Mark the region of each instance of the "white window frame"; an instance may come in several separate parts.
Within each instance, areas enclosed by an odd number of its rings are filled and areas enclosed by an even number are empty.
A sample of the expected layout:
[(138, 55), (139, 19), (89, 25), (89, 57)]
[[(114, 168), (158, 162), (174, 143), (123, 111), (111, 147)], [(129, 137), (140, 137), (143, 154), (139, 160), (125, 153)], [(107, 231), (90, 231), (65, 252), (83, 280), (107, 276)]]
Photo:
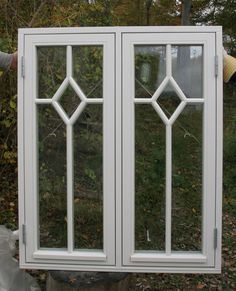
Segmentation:
[[(193, 273), (197, 272), (208, 273), (219, 273), (221, 269), (221, 225), (222, 193), (222, 33), (221, 27), (93, 27), (89, 28), (53, 28), (19, 29), (18, 100), (18, 147), (19, 193), (20, 266), (24, 268), (96, 271), (154, 272)], [(199, 44), (204, 46), (204, 82), (205, 86), (204, 95), (204, 117), (207, 121), (204, 127), (204, 163), (203, 212), (204, 221), (203, 226), (203, 249), (202, 254), (177, 254), (171, 253), (171, 225), (170, 221), (171, 209), (171, 193), (167, 190), (166, 203), (167, 218), (166, 225), (166, 253), (162, 254), (154, 253), (135, 253), (134, 248), (134, 133), (133, 106), (135, 102), (132, 83), (134, 79), (132, 71), (133, 61), (133, 44), (164, 44), (168, 47), (172, 44)], [(36, 138), (35, 103), (44, 102), (36, 98), (36, 46), (67, 45), (67, 59), (70, 59), (70, 46), (79, 44), (90, 45), (103, 45), (104, 51), (104, 96), (103, 100), (104, 112), (103, 118), (105, 135), (103, 152), (104, 160), (104, 252), (82, 251), (73, 252), (72, 248), (73, 242), (73, 217), (69, 217), (68, 250), (63, 251), (51, 250), (47, 251), (38, 249), (36, 169), (37, 160), (36, 149)], [(69, 185), (68, 206), (68, 214), (72, 206), (72, 189)], [(67, 66), (67, 75), (70, 80), (70, 62)], [(70, 133), (70, 122), (67, 120), (67, 132)], [(67, 152), (67, 157), (71, 157), (71, 151)], [(170, 136), (170, 129), (166, 135)], [(182, 103), (186, 102), (183, 97)], [(167, 172), (171, 171), (171, 166)]]

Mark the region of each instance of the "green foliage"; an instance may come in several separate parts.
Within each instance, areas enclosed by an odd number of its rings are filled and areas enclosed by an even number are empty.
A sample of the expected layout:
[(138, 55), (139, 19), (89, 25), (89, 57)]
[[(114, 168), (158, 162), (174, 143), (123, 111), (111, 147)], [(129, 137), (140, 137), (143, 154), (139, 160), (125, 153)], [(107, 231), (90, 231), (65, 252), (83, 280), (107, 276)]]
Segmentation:
[(235, 0), (197, 0), (193, 1), (192, 18), (193, 23), (201, 24), (214, 25), (219, 25), (223, 26), (224, 37), (224, 41), (225, 45), (229, 50), (232, 54), (236, 54), (236, 26), (234, 25), (236, 21), (236, 4)]
[(224, 87), (224, 97), (225, 95), (224, 102), (224, 181), (224, 192), (225, 202), (233, 203), (232, 207), (230, 207), (232, 212), (236, 213), (234, 205), (236, 202), (236, 188), (235, 184), (236, 170), (236, 159), (235, 161), (236, 153), (236, 126), (235, 128), (236, 120), (236, 94), (235, 85), (229, 85)]

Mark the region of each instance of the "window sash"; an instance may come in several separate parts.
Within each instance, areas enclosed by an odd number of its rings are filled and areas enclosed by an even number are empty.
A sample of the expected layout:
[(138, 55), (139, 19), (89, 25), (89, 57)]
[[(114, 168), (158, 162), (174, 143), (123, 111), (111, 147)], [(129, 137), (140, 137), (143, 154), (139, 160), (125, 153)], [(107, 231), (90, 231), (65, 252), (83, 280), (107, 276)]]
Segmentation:
[[(19, 29), (18, 110), (18, 154), (19, 176), (19, 216), (20, 238), (20, 267), (27, 268), (96, 271), (155, 272), (193, 272), (216, 273), (220, 272), (221, 254), (222, 162), (222, 61), (220, 57), (218, 66), (219, 74), (215, 79), (214, 55), (222, 55), (222, 34), (221, 27), (100, 27), (92, 28), (61, 28)], [(149, 44), (202, 44), (204, 48), (204, 70), (205, 95), (209, 94), (210, 98), (204, 101), (205, 110), (204, 115), (205, 124), (204, 129), (204, 139), (213, 142), (210, 144), (204, 143), (205, 163), (205, 170), (203, 210), (204, 221), (203, 230), (203, 253), (172, 253), (167, 256), (162, 253), (140, 252), (134, 252), (133, 232), (134, 222), (132, 162), (133, 157), (132, 136), (127, 136), (133, 132), (132, 91), (128, 80), (132, 81), (132, 77), (127, 69), (127, 65), (132, 63), (132, 45), (137, 44)], [(38, 249), (37, 232), (38, 223), (37, 219), (36, 174), (36, 125), (36, 102), (43, 102), (30, 97), (35, 96), (36, 76), (36, 46), (61, 45), (66, 46), (84, 44), (103, 45), (105, 58), (104, 71), (107, 75), (104, 89), (107, 93), (107, 98), (104, 104), (104, 132), (107, 132), (106, 146), (107, 162), (103, 172), (107, 174), (107, 194), (104, 200), (104, 252), (94, 251), (74, 252)], [(217, 229), (218, 235), (214, 240), (214, 229)], [(207, 175), (209, 169), (213, 169), (214, 174)], [(214, 242), (218, 244), (214, 249)]]

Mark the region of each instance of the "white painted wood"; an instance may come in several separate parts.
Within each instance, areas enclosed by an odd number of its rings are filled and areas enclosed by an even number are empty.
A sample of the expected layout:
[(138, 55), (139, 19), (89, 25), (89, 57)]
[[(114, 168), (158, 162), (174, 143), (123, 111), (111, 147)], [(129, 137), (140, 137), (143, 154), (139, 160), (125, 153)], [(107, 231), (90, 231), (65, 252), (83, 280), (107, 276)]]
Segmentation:
[(153, 26), (145, 27), (139, 26), (131, 27), (133, 26), (106, 27), (77, 27), (70, 28), (66, 27), (62, 28), (63, 27), (57, 28), (22, 28), (18, 31), (24, 35), (30, 34), (28, 35), (39, 35), (46, 34), (44, 35), (55, 34), (75, 34), (98, 33), (104, 34), (108, 33), (158, 33), (156, 32), (163, 33), (168, 33), (166, 34), (175, 33), (175, 34), (182, 33), (190, 33), (194, 35), (201, 33), (211, 33), (222, 32), (222, 26)]
[(204, 99), (196, 98), (186, 98), (186, 102), (188, 103), (195, 104), (199, 104), (204, 103)]
[(166, 74), (168, 78), (171, 78), (172, 74), (172, 61), (171, 50), (171, 46), (170, 44), (166, 44)]
[(160, 253), (158, 254), (154, 252), (147, 252), (145, 253), (135, 253), (135, 254), (131, 256), (131, 261), (134, 262), (144, 263), (148, 262), (165, 263), (177, 263), (181, 260), (182, 263), (205, 263), (207, 260), (206, 256), (203, 255), (199, 253), (189, 253), (191, 254), (185, 253), (174, 253), (170, 254)]
[(170, 125), (174, 124), (174, 123), (183, 110), (186, 105), (187, 102), (183, 101), (182, 101), (176, 109), (175, 112), (174, 112), (169, 120), (169, 124), (172, 124)]
[(135, 105), (136, 104), (148, 104), (152, 103), (152, 99), (150, 98), (134, 98)]
[(79, 86), (75, 81), (72, 76), (72, 74), (69, 78), (69, 82), (72, 87), (79, 97), (80, 97), (81, 101), (86, 101), (86, 99), (87, 99), (85, 95)]
[(103, 45), (103, 116), (103, 185), (103, 210), (104, 214), (103, 229), (103, 234), (104, 248), (103, 250), (107, 257), (107, 264), (111, 265), (115, 265), (115, 57), (114, 36), (98, 36), (99, 39), (105, 38)]
[(165, 77), (165, 78), (157, 89), (153, 95), (151, 99), (152, 99), (153, 102), (157, 100), (157, 99), (161, 94), (167, 85), (169, 81), (169, 77)]
[[(68, 232), (67, 237), (68, 243), (68, 247), (67, 251), (52, 249), (46, 254), (53, 253), (52, 257), (49, 256), (50, 262), (58, 262), (54, 252), (55, 250), (60, 253), (60, 263), (64, 262), (73, 255), (79, 263), (87, 264), (86, 255), (88, 255), (88, 263), (92, 261), (96, 264), (96, 259), (100, 262), (102, 257), (102, 264), (112, 265), (115, 261), (115, 178), (115, 142), (114, 129), (115, 125), (114, 114), (115, 110), (114, 103), (115, 94), (114, 89), (115, 83), (114, 56), (114, 35), (85, 35), (75, 36), (66, 35), (44, 36), (36, 37), (32, 35), (24, 36), (22, 45), (26, 46), (27, 64), (26, 76), (24, 81), (25, 89), (22, 93), (25, 103), (24, 114), (25, 120), (21, 127), (28, 134), (24, 135), (25, 140), (24, 155), (26, 163), (24, 175), (26, 188), (22, 193), (26, 198), (27, 203), (23, 207), (24, 214), (26, 218), (25, 222), (27, 237), (27, 245), (22, 247), (26, 249), (26, 258), (21, 259), (25, 262), (41, 263), (44, 258), (40, 259), (37, 255), (39, 248), (38, 208), (37, 171), (37, 117), (36, 108), (42, 104), (52, 104), (66, 125), (67, 129), (67, 226)], [(102, 104), (103, 108), (103, 180), (103, 200), (104, 232), (103, 236), (104, 248), (101, 252), (87, 252), (86, 250), (74, 251), (73, 198), (73, 125), (87, 104)], [(72, 57), (72, 45), (99, 45), (103, 47), (103, 99), (88, 100), (82, 91), (72, 77), (73, 68)], [(37, 98), (37, 62), (36, 47), (41, 46), (57, 45), (59, 44), (67, 46), (67, 76), (51, 100)], [(66, 89), (70, 84), (81, 99), (81, 103), (71, 117), (69, 118), (60, 104), (60, 99)], [(27, 156), (25, 151), (27, 146)]]
[(55, 264), (43, 262), (45, 263), (39, 263), (35, 264), (29, 263), (21, 264), (20, 268), (28, 269), (61, 270), (84, 271), (91, 272), (89, 271), (106, 272), (124, 272), (155, 273), (197, 273), (214, 274), (218, 274), (221, 272), (221, 268), (210, 267), (208, 268), (199, 266), (199, 264), (194, 263), (195, 267), (188, 266), (184, 266), (184, 263), (182, 264), (183, 266), (181, 267), (176, 266), (176, 264), (170, 263), (169, 266), (165, 266), (166, 264), (162, 262), (162, 266), (156, 266), (150, 267), (140, 263), (139, 266), (132, 267), (124, 266), (120, 268), (116, 268), (115, 266), (105, 266), (97, 265), (91, 264), (91, 262), (86, 265), (81, 265), (71, 262), (68, 264), (64, 261), (57, 261)]
[[(18, 133), (17, 137), (18, 141), (18, 156), (17, 154), (18, 162), (18, 190), (19, 194), (18, 205), (19, 227), (19, 247), (20, 251), (19, 254), (21, 262), (25, 262), (25, 246), (23, 240), (23, 226), (25, 223), (25, 185), (24, 181), (25, 177), (24, 175), (25, 163), (25, 156), (24, 131), (25, 131), (24, 124), (24, 89), (25, 91), (23, 78), (18, 74), (18, 79), (17, 88), (19, 97), (17, 101), (17, 113)], [(24, 34), (19, 31), (18, 38), (18, 48), (19, 52), (18, 55), (20, 61), (25, 54), (24, 43)], [(21, 70), (21, 64), (19, 60), (18, 65), (18, 72), (22, 71)]]
[(67, 88), (69, 83), (69, 79), (67, 78), (66, 77), (56, 92), (52, 98), (52, 101), (57, 102), (58, 102), (60, 98), (64, 93), (66, 89)]
[(133, 254), (134, 248), (134, 229), (135, 213), (134, 209), (135, 199), (135, 182), (134, 178), (135, 156), (134, 150), (135, 144), (134, 119), (135, 121), (134, 112), (134, 102), (133, 102), (135, 94), (134, 89), (134, 82), (135, 78), (134, 73), (134, 48), (132, 44), (128, 42), (125, 35), (123, 35), (122, 40), (122, 78), (122, 113), (123, 111), (122, 120), (122, 204), (123, 209), (122, 216), (122, 225), (123, 233), (122, 237), (123, 241), (123, 265), (128, 265), (130, 261), (130, 255)]
[(156, 111), (159, 116), (162, 120), (165, 125), (168, 125), (169, 124), (169, 120), (166, 116), (157, 102), (153, 102), (152, 105), (153, 107)]
[(72, 78), (73, 74), (72, 53), (72, 46), (68, 45), (70, 46), (67, 46), (66, 54), (67, 56), (66, 62), (67, 66), (66, 69), (66, 73), (68, 78)]
[(91, 98), (93, 99), (90, 98), (86, 98), (86, 103), (89, 104), (102, 104), (103, 103), (103, 99), (99, 98)]
[(62, 260), (60, 259), (66, 260), (79, 261), (77, 260), (84, 261), (89, 261), (91, 264), (91, 261), (106, 261), (107, 258), (105, 254), (101, 251), (84, 251), (86, 250), (69, 252), (65, 250), (39, 250), (35, 252), (34, 251), (33, 257), (36, 259), (55, 259)]
[[(215, 121), (216, 119), (214, 108), (215, 104), (215, 89), (214, 85), (215, 79), (213, 72), (214, 68), (213, 62), (215, 51), (212, 47), (215, 43), (215, 34), (206, 33), (192, 34), (185, 33), (181, 34), (167, 33), (168, 34), (138, 33), (134, 34), (128, 33), (123, 35), (123, 110), (124, 114), (123, 121), (123, 205), (124, 209), (123, 216), (124, 265), (136, 268), (139, 264), (133, 259), (137, 256), (141, 258), (143, 267), (153, 266), (154, 260), (157, 267), (160, 263), (158, 255), (155, 260), (155, 255), (145, 252), (135, 251), (134, 246), (134, 225), (135, 221), (134, 216), (134, 195), (135, 197), (134, 176), (134, 143), (134, 103), (145, 104), (150, 102), (137, 101), (138, 98), (134, 99), (134, 72), (128, 68), (134, 68), (133, 51), (134, 45), (166, 45), (166, 69), (167, 75), (161, 85), (157, 90), (152, 98), (152, 105), (166, 126), (166, 251), (162, 258), (171, 261), (173, 257), (173, 253), (171, 249), (171, 178), (172, 174), (171, 149), (171, 125), (175, 122), (179, 115), (187, 104), (204, 104), (204, 122), (203, 129), (204, 133), (203, 156), (203, 166), (204, 172), (202, 201), (203, 203), (202, 240), (202, 255), (205, 258), (201, 265), (209, 268), (214, 266), (214, 258), (215, 252), (213, 246), (213, 240), (215, 196), (213, 177), (216, 170), (213, 156), (215, 153), (215, 146), (214, 139), (216, 135)], [(171, 55), (171, 45), (194, 45), (198, 44), (203, 46), (204, 54), (204, 95), (202, 99), (190, 99), (185, 96), (181, 89), (172, 76)], [(170, 81), (177, 94), (182, 101), (172, 116), (168, 119), (156, 101), (166, 87), (166, 83)], [(178, 261), (174, 264), (179, 267), (184, 263), (186, 254), (192, 257), (192, 263), (194, 263), (194, 254), (190, 252), (179, 253)]]
[[(203, 121), (204, 119), (203, 140), (203, 187), (202, 228), (202, 250), (204, 255), (207, 255), (208, 263), (212, 265), (214, 264), (215, 257), (214, 246), (214, 232), (215, 220), (214, 216), (215, 210), (215, 198), (216, 192), (215, 185), (216, 163), (215, 165), (216, 145), (215, 141), (216, 137), (216, 97), (215, 87), (212, 86), (212, 81), (214, 84), (216, 80), (215, 77), (214, 64), (215, 46), (209, 45), (204, 45), (204, 54), (203, 58), (204, 64), (203, 90), (204, 108)], [(215, 43), (215, 35), (210, 34), (208, 37), (209, 43)]]
[(77, 120), (85, 108), (87, 104), (87, 102), (82, 101), (77, 108), (70, 118), (68, 122), (69, 124), (73, 125)]
[(116, 153), (115, 151), (116, 156), (115, 165), (116, 173), (115, 177), (116, 189), (115, 187), (116, 195), (116, 233), (115, 231), (116, 239), (115, 241), (116, 245), (115, 253), (116, 251), (116, 259), (115, 264), (116, 268), (121, 269), (122, 265), (123, 253), (122, 234), (123, 236), (122, 221), (123, 218), (122, 213), (122, 121), (123, 117), (122, 106), (122, 61), (121, 63), (122, 57), (122, 50), (121, 41), (122, 37), (121, 32), (116, 32), (116, 54), (115, 59), (116, 75), (115, 94), (116, 92), (115, 107), (115, 118), (116, 116), (115, 123), (116, 121), (115, 128), (115, 143)]
[[(215, 273), (220, 272), (221, 258), (222, 158), (222, 59), (219, 60), (219, 75), (215, 79), (214, 54), (221, 55), (222, 45), (222, 36), (221, 27), (100, 27), (91, 28), (59, 28), (19, 29), (19, 54), (25, 57), (25, 78), (21, 78), (19, 69), (18, 88), (18, 108), (19, 178), (20, 264), (22, 268), (55, 269), (92, 271), (158, 272)], [(203, 104), (204, 110), (203, 210), (203, 236), (202, 253), (186, 252), (172, 252), (171, 247), (171, 127), (187, 104)], [(135, 104), (151, 104), (167, 128), (166, 135), (166, 176), (167, 180), (166, 197), (166, 253), (151, 252), (136, 252), (134, 246), (134, 196), (135, 188), (134, 169), (135, 165), (134, 148), (134, 124)], [(73, 169), (73, 150), (72, 145), (73, 125), (88, 104), (103, 104), (103, 128), (104, 138), (103, 143), (104, 201), (104, 250), (74, 250), (73, 243)], [(59, 114), (67, 127), (67, 155), (68, 203), (67, 207), (68, 231), (68, 250), (58, 249), (39, 249), (38, 236), (37, 161), (37, 119), (36, 108), (42, 104), (52, 104)], [(167, 59), (167, 76), (154, 94), (146, 99), (134, 98), (134, 44), (145, 45), (166, 45)], [(172, 77), (171, 54), (171, 45), (183, 44), (202, 45), (204, 54), (204, 95), (202, 99), (186, 98), (181, 89)], [(72, 77), (73, 69), (72, 45), (103, 45), (103, 99), (93, 99), (86, 96)], [(61, 45), (67, 46), (67, 76), (51, 99), (41, 99), (37, 94), (37, 77), (36, 46)], [(156, 102), (170, 80), (181, 102), (169, 120)], [(70, 83), (82, 102), (69, 119), (58, 101)], [(26, 224), (26, 245), (23, 244), (21, 224)], [(218, 230), (217, 250), (213, 246), (214, 228)]]
[(67, 124), (66, 129), (66, 140), (67, 148), (66, 146), (67, 160), (66, 158), (67, 164), (67, 249), (70, 254), (73, 253), (74, 249), (74, 196), (74, 173), (73, 169), (74, 169), (73, 147), (73, 128), (71, 124)]
[(166, 125), (166, 205), (165, 218), (166, 222), (165, 227), (165, 251), (167, 256), (171, 256), (171, 230), (172, 210), (172, 129), (171, 125)]
[(221, 266), (222, 240), (221, 241), (222, 233), (222, 179), (223, 173), (222, 175), (223, 162), (222, 164), (223, 158), (223, 81), (222, 77), (223, 65), (223, 60), (221, 57), (223, 48), (222, 45), (222, 31), (218, 30), (216, 33), (216, 53), (219, 57), (218, 61), (218, 65), (219, 73), (217, 77), (216, 88), (216, 147), (216, 197), (215, 226), (217, 229), (218, 236), (217, 239), (217, 247), (215, 257), (215, 267), (220, 270)]
[(59, 115), (65, 124), (69, 124), (69, 122), (70, 122), (68, 117), (67, 116), (67, 115), (64, 110), (58, 102), (53, 100), (52, 103), (52, 104)]
[(48, 98), (49, 99), (44, 98), (46, 99), (42, 98), (40, 99), (35, 99), (35, 103), (38, 104), (51, 104), (52, 103), (52, 99)]
[(175, 91), (180, 99), (181, 100), (187, 102), (185, 101), (189, 98), (186, 97), (181, 89), (172, 76), (171, 78), (170, 76), (170, 82), (175, 90)]

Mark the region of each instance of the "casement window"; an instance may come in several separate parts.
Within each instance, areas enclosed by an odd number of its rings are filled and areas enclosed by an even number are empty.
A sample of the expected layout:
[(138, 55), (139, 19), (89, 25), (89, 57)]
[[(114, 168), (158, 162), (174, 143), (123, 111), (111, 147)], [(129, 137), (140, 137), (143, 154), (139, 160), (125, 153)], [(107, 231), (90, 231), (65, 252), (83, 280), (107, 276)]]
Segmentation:
[(222, 36), (220, 27), (111, 27), (107, 28), (59, 28), (19, 29), (18, 126), (19, 168), (20, 265), (24, 268), (32, 268), (95, 271), (157, 272), (192, 272), (215, 273), (221, 270), (221, 215), (222, 149)]

